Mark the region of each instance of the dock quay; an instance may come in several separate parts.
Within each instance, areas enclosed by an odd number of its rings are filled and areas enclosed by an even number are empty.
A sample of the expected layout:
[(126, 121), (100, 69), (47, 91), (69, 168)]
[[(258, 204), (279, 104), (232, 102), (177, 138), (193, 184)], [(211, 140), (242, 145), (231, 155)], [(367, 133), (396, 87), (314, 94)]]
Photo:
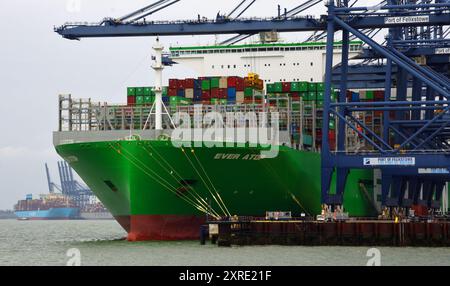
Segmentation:
[(290, 245), (313, 246), (404, 246), (439, 247), (450, 246), (450, 220), (416, 221), (366, 220), (350, 220), (343, 221), (327, 221), (289, 220), (283, 221), (261, 220), (231, 221), (209, 222), (209, 229), (216, 229), (217, 233), (210, 233), (210, 238), (220, 247), (236, 245), (242, 246), (251, 245)]

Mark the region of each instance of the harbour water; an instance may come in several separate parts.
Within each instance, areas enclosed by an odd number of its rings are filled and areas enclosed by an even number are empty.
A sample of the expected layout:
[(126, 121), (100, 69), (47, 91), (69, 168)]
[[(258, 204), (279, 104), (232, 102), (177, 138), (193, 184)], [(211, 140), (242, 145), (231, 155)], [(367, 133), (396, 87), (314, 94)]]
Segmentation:
[[(126, 234), (115, 221), (32, 221), (0, 220), (0, 265), (47, 265), (64, 266), (71, 263), (74, 252), (79, 254), (79, 261), (81, 265), (132, 265), (155, 266), (294, 266), (348, 265), (365, 266), (373, 257), (374, 250), (366, 247), (325, 247), (261, 246), (222, 248), (209, 244), (201, 246), (198, 241), (176, 242), (141, 242), (133, 243), (123, 240)], [(379, 250), (381, 265), (430, 265), (443, 265), (450, 266), (450, 248), (389, 248), (381, 247), (374, 251)]]

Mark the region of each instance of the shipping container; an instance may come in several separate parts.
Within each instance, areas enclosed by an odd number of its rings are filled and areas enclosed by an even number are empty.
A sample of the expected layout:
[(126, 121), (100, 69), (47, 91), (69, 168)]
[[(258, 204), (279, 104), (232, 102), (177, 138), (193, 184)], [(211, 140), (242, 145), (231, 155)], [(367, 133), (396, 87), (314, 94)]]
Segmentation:
[(236, 80), (236, 90), (239, 91), (244, 91), (245, 87), (244, 80), (243, 78), (237, 77)]
[(136, 97), (134, 96), (127, 96), (127, 105), (130, 106), (134, 106), (136, 103)]
[(219, 88), (211, 88), (210, 92), (211, 98), (217, 98), (215, 99), (219, 98)]
[(232, 100), (236, 100), (236, 92), (237, 94), (236, 88), (231, 88), (233, 87), (229, 88), (228, 87), (227, 94), (227, 99)]
[(204, 102), (204, 100), (209, 100), (211, 99), (211, 95), (209, 90), (204, 90), (203, 89), (201, 98)]
[(163, 97), (167, 97), (168, 95), (168, 87), (162, 87), (162, 95)]
[(237, 85), (238, 77), (232, 76), (233, 77), (228, 77), (227, 80), (227, 87), (237, 87)]
[(245, 97), (244, 92), (242, 91), (237, 91), (236, 94), (236, 102), (239, 103), (244, 103)]
[(136, 96), (144, 96), (144, 89), (143, 87), (140, 87), (136, 88)]
[(283, 90), (283, 83), (279, 82), (275, 82), (277, 83), (274, 83), (274, 92), (277, 93), (281, 93)]
[(144, 90), (144, 94), (142, 95), (147, 96), (152, 96), (154, 95), (154, 91), (152, 87), (145, 87), (143, 88)]
[(325, 91), (325, 84), (322, 82), (320, 82), (316, 84), (316, 89), (318, 92), (322, 92)]
[(254, 89), (250, 87), (246, 88), (245, 88), (244, 92), (244, 96), (247, 97), (252, 97), (254, 93)]
[(323, 101), (324, 99), (324, 92), (317, 92), (316, 95), (316, 100), (319, 101)]
[(215, 88), (219, 88), (220, 86), (220, 78), (216, 77), (212, 77), (210, 80), (210, 87), (211, 89)]
[(155, 100), (155, 96), (153, 96), (149, 95), (151, 96), (144, 96), (144, 104), (153, 104)]
[(227, 88), (219, 88), (218, 92), (219, 94), (218, 98), (223, 99), (227, 99), (228, 93), (228, 92)]
[(291, 91), (296, 92), (307, 92), (308, 90), (308, 83), (306, 82), (292, 82), (291, 85)]
[(201, 86), (203, 91), (209, 91), (211, 88), (211, 81), (208, 79), (204, 79), (203, 81), (202, 79)]
[(185, 97), (189, 99), (193, 99), (194, 97), (194, 89), (192, 88), (189, 88), (185, 89)]
[(308, 91), (311, 92), (317, 92), (317, 84), (315, 83), (309, 82), (308, 85)]
[(185, 97), (185, 90), (183, 89), (178, 89), (177, 92), (177, 96), (180, 97)]
[(227, 77), (221, 77), (219, 81), (219, 87), (220, 89), (224, 89), (228, 88), (228, 82)]
[(169, 79), (169, 89), (178, 89), (179, 87), (179, 80), (177, 79)]
[(127, 96), (135, 96), (136, 94), (136, 88), (132, 87), (128, 87), (127, 90)]
[(140, 105), (144, 104), (144, 96), (136, 96), (136, 105)]
[(291, 83), (289, 82), (283, 82), (282, 85), (282, 92), (287, 93), (291, 91)]
[(176, 96), (177, 96), (177, 95), (178, 90), (177, 89), (169, 88), (168, 91), (168, 95), (169, 97)]
[(195, 80), (192, 78), (187, 78), (189, 79), (185, 79), (184, 84), (185, 85), (183, 85), (185, 89), (193, 89), (195, 86)]

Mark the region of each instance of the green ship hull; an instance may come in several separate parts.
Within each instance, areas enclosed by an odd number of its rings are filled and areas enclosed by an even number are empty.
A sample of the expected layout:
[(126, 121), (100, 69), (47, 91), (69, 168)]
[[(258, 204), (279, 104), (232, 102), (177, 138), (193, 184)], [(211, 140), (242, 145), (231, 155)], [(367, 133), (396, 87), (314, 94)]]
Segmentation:
[[(143, 140), (141, 141), (118, 141), (66, 144), (56, 146), (57, 151), (77, 172), (109, 210), (128, 233), (128, 240), (163, 240), (196, 239), (199, 234), (199, 227), (205, 220), (206, 214), (198, 208), (202, 200), (210, 207), (210, 211), (222, 215), (228, 214), (243, 216), (265, 216), (266, 211), (291, 211), (294, 216), (298, 216), (302, 213), (313, 216), (321, 213), (321, 184), (320, 153), (301, 151), (284, 146), (280, 146), (279, 156), (272, 158), (260, 159), (260, 148), (245, 147), (175, 148), (170, 141), (158, 140)], [(374, 216), (376, 212), (371, 201), (373, 194), (371, 189), (361, 188), (362, 182), (372, 182), (372, 172), (363, 170), (352, 170), (346, 187), (345, 198), (345, 210), (352, 216)]]

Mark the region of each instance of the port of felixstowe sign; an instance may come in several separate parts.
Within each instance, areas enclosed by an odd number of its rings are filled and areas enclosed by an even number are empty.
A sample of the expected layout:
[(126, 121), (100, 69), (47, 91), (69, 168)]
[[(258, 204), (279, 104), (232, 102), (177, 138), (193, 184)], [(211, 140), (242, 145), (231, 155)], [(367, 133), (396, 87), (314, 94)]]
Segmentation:
[(387, 24), (402, 24), (421, 23), (425, 23), (429, 22), (429, 16), (402, 16), (398, 17), (385, 17), (384, 21), (386, 25)]
[(415, 157), (381, 157), (379, 158), (364, 158), (363, 160), (364, 166), (414, 166), (415, 164)]

